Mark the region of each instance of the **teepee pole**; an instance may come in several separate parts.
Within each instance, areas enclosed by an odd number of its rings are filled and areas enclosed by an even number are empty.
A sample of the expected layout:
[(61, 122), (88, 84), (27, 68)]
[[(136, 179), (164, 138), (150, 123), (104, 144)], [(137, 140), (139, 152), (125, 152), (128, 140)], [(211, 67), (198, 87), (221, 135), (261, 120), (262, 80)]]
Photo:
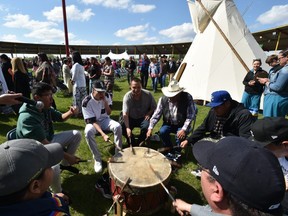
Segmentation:
[(229, 46), (238, 59), (242, 65), (246, 70), (248, 73), (250, 70), (243, 60), (239, 54), (233, 46), (229, 40), (219, 26), (214, 19), (210, 14), (209, 12), (202, 3), (201, 0), (196, 0), (208, 16), (215, 26), (220, 33), (221, 35)]

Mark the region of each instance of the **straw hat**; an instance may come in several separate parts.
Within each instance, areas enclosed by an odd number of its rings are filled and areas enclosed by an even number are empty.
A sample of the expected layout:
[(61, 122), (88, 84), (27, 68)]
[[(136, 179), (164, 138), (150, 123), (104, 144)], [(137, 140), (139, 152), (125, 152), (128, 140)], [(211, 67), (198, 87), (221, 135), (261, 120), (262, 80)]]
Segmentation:
[(174, 79), (172, 79), (168, 86), (161, 89), (163, 93), (166, 97), (173, 97), (177, 95), (179, 93), (185, 90), (183, 89), (185, 88), (180, 87), (178, 81)]

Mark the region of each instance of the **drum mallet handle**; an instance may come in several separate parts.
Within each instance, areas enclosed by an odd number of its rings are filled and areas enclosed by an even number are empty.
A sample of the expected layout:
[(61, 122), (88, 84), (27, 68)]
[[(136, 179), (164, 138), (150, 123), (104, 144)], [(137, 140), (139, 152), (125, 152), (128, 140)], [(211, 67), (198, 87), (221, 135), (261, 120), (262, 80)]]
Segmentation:
[(150, 163), (148, 162), (150, 168), (155, 175), (159, 181), (161, 185), (169, 197), (174, 203), (175, 201), (175, 200), (173, 196), (171, 194), (167, 188), (162, 182), (161, 178), (158, 173), (154, 170)]
[(130, 147), (133, 155), (135, 155), (136, 154), (131, 142), (131, 137), (129, 137)]
[(115, 145), (115, 146), (119, 151), (123, 152), (123, 151), (117, 144), (113, 142), (109, 139), (108, 138), (108, 142), (114, 145)]
[(120, 189), (120, 191), (117, 197), (117, 199), (116, 197), (109, 209), (107, 213), (111, 213), (110, 212), (115, 204), (119, 199), (121, 197), (120, 193), (121, 194), (124, 189), (131, 180), (130, 177), (128, 177), (124, 184)]

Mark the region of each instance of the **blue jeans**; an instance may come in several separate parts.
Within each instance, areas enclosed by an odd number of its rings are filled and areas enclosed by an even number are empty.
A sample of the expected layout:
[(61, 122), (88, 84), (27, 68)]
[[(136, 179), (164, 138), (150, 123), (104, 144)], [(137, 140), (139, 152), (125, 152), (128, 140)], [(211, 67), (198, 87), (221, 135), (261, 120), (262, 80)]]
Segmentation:
[(160, 77), (160, 80), (161, 88), (164, 87), (165, 87), (166, 81), (166, 76), (168, 75), (164, 74)]
[(250, 110), (250, 112), (253, 111), (257, 113), (258, 115), (258, 112), (260, 104), (261, 95), (258, 95), (250, 94), (244, 91), (242, 98), (242, 101), (241, 102), (243, 103), (244, 107)]
[[(148, 129), (149, 123), (149, 121), (145, 120), (145, 118), (134, 119), (129, 117), (129, 126), (131, 130), (132, 131), (135, 127), (139, 127), (140, 129), (140, 134), (138, 138), (138, 142), (136, 144), (135, 141), (135, 137), (132, 133), (131, 140), (131, 144), (134, 145), (138, 145), (143, 141), (146, 139), (146, 134)], [(125, 123), (123, 122), (121, 123), (123, 136), (127, 139), (128, 144), (130, 145), (130, 140), (129, 140), (127, 135)]]
[(161, 138), (163, 142), (163, 146), (166, 147), (173, 147), (172, 141), (171, 143), (170, 133), (174, 133), (175, 135), (175, 139), (177, 147), (178, 146), (180, 145), (180, 141), (177, 137), (177, 132), (183, 128), (176, 125), (162, 125), (162, 127), (160, 129), (160, 138)]
[(152, 83), (153, 91), (156, 92), (157, 91), (158, 77), (153, 77), (152, 79)]

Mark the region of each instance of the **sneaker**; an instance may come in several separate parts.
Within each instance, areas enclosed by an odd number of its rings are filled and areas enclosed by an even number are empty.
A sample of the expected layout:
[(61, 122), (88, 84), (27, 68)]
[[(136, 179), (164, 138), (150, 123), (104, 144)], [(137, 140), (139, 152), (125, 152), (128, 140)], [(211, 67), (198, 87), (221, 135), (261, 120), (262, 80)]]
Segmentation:
[(111, 199), (112, 199), (111, 191), (110, 190), (109, 185), (102, 181), (101, 182), (101, 178), (95, 185), (96, 190), (98, 190), (102, 194), (104, 198)]
[(200, 178), (201, 176), (201, 169), (197, 168), (197, 169), (191, 171), (191, 174), (195, 176), (196, 177)]
[(101, 160), (100, 162), (95, 160), (94, 167), (95, 172), (98, 173), (102, 172), (102, 164)]

